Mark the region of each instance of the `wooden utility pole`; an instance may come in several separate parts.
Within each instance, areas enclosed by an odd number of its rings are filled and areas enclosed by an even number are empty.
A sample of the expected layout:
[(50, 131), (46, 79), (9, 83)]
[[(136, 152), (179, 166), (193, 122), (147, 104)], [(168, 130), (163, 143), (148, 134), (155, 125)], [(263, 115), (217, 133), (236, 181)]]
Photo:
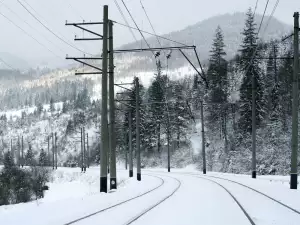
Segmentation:
[(299, 98), (298, 90), (299, 76), (299, 12), (295, 12), (294, 15), (294, 64), (293, 77), (292, 108), (292, 145), (291, 164), (290, 185), (290, 189), (297, 189), (297, 179), (298, 173), (297, 169), (298, 145), (298, 112), (299, 102), (298, 104)]
[(113, 23), (110, 19), (109, 24), (109, 108), (110, 128), (109, 143), (110, 149), (110, 189), (117, 189), (117, 182), (116, 163), (116, 148), (115, 127), (115, 104), (114, 97), (115, 99), (114, 86), (114, 64), (113, 43)]
[(133, 159), (132, 142), (132, 113), (130, 108), (128, 116), (129, 130), (129, 139), (128, 137), (129, 143), (128, 143), (129, 145), (129, 177), (133, 177)]
[(205, 144), (204, 122), (203, 103), (203, 101), (201, 101), (201, 125), (202, 141), (202, 151), (203, 167), (203, 174), (206, 174), (206, 159)]
[(108, 6), (104, 4), (103, 13), (103, 34), (102, 61), (102, 98), (101, 121), (101, 141), (100, 164), (100, 192), (104, 192), (107, 193), (107, 162), (108, 140), (108, 133), (107, 126), (108, 128), (107, 113), (107, 83), (108, 53)]
[(48, 154), (47, 152), (48, 159), (48, 163), (50, 167), (51, 166), (51, 162), (50, 149), (50, 137), (48, 134), (47, 139), (47, 150)]
[(141, 181), (141, 166), (140, 149), (140, 114), (139, 107), (140, 109), (139, 96), (139, 80), (136, 76), (135, 80), (136, 90), (136, 142), (137, 160), (137, 180), (140, 181)]
[(18, 135), (18, 148), (17, 159), (17, 163), (18, 167), (21, 167), (21, 151), (20, 146), (21, 148), (20, 143), (20, 138)]
[(252, 72), (252, 131), (251, 129), (252, 133), (252, 178), (256, 179), (256, 82), (254, 73), (251, 71), (249, 72)]

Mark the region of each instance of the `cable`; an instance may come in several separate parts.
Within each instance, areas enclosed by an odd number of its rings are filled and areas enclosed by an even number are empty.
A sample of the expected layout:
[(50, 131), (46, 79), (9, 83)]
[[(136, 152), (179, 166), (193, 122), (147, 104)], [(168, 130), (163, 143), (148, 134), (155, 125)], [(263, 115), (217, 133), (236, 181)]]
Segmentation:
[(147, 31), (146, 31), (132, 27), (128, 25), (115, 21), (113, 21), (113, 22), (122, 26), (128, 27), (135, 30), (139, 30), (139, 31), (150, 35), (155, 36), (162, 39), (167, 40), (171, 42), (185, 46), (188, 46), (185, 44), (171, 39), (158, 35), (156, 35)]
[(264, 29), (263, 35), (265, 33), (270, 22), (275, 12), (280, 1), (281, 0), (277, 0), (277, 2), (275, 4), (271, 14), (270, 15), (266, 25)]
[(269, 0), (267, 0), (267, 1), (264, 11), (261, 21), (259, 27), (258, 32), (257, 36), (258, 35), (262, 26), (262, 25), (265, 15), (269, 2)]
[(5, 7), (12, 13), (16, 16), (22, 21), (28, 25), (30, 27), (37, 32), (44, 38), (59, 49), (62, 52), (64, 52), (61, 48), (49, 39), (48, 40), (47, 36), (43, 35), (40, 31), (26, 21), (24, 20), (16, 13), (9, 7), (2, 1), (4, 0), (0, 0), (0, 4), (1, 4)]
[(255, 6), (254, 12), (253, 14), (255, 17), (256, 10), (258, 5), (258, 1), (260, 0), (257, 0)]
[[(123, 4), (130, 16), (135, 25), (142, 37), (146, 43), (149, 49), (150, 48), (151, 48), (149, 44), (141, 31), (138, 26), (129, 10), (126, 5), (124, 1), (125, 0), (121, 0)], [(155, 54), (153, 50), (152, 52), (155, 57)]]
[(0, 11), (0, 15), (1, 15), (9, 21), (15, 26), (18, 28), (28, 36), (34, 40), (39, 44), (50, 52), (57, 57), (61, 59), (62, 57), (59, 56), (52, 51), (43, 44), (40, 42), (35, 38), (31, 35), (25, 31), (25, 30), (15, 23), (10, 19), (2, 13)]
[(157, 40), (160, 46), (162, 47), (161, 43), (158, 37), (152, 24), (149, 17), (143, 4), (142, 5), (142, 0), (140, 0), (140, 3), (144, 12), (151, 27), (153, 32), (154, 33)]
[(68, 5), (70, 6), (73, 12), (77, 15), (84, 21), (84, 19), (78, 11), (78, 10), (74, 8), (76, 7), (73, 7), (69, 0), (66, 0)]
[(115, 3), (120, 13), (123, 18), (124, 22), (125, 20), (126, 25), (129, 29), (132, 35), (136, 42), (138, 42), (138, 41), (134, 33), (133, 32), (131, 27), (130, 27), (128, 22), (124, 14), (123, 13), (121, 8), (116, 0), (114, 0)]
[(0, 57), (0, 61), (8, 67), (12, 69), (12, 70), (19, 71), (13, 67), (2, 59)]
[[(92, 54), (86, 52), (78, 48), (72, 44), (69, 43), (59, 36), (49, 28), (36, 17), (24, 4), (19, 1), (21, 0), (17, 0), (17, 1), (30, 15), (46, 29), (56, 37), (63, 42), (69, 46), (85, 54), (92, 55)], [(27, 4), (29, 5), (28, 2)]]

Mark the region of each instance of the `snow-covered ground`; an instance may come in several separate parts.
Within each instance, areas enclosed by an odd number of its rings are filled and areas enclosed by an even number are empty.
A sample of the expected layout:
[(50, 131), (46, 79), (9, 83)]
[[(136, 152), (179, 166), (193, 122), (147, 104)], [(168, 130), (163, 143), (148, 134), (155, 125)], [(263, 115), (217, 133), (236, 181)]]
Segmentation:
[[(0, 207), (0, 218), (1, 224), (41, 225), (46, 224), (70, 224), (73, 220), (78, 220), (75, 224), (127, 224), (131, 222), (142, 225), (151, 224), (177, 225), (188, 224), (203, 224), (242, 225), (251, 224), (241, 207), (246, 211), (254, 224), (261, 225), (278, 224), (287, 225), (299, 224), (300, 216), (296, 211), (300, 211), (300, 190), (289, 190), (288, 177), (282, 176), (260, 176), (256, 179), (252, 179), (247, 175), (240, 175), (216, 173), (209, 173), (204, 176), (192, 165), (184, 169), (172, 169), (171, 173), (167, 173), (165, 169), (142, 170), (142, 181), (138, 182), (135, 177), (128, 180), (128, 171), (123, 169), (118, 170), (118, 190), (104, 194), (99, 193), (99, 168), (89, 168), (85, 174), (80, 173), (79, 168), (60, 168), (54, 175), (50, 183), (50, 190), (46, 192), (45, 198), (34, 202)], [(256, 192), (238, 184), (216, 178), (219, 177), (227, 179), (249, 186), (269, 196), (294, 209), (294, 211)], [(128, 201), (116, 207), (111, 207), (126, 200)], [(236, 200), (224, 189), (225, 187), (236, 199)], [(112, 208), (99, 212), (108, 207)], [(138, 198), (130, 200), (133, 196)], [(159, 201), (161, 203), (154, 207)]]

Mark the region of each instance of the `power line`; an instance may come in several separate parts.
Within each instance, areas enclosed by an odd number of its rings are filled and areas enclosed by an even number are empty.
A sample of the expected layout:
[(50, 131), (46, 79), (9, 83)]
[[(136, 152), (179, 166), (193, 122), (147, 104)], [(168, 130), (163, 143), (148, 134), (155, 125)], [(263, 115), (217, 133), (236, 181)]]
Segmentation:
[(140, 3), (144, 12), (151, 27), (154, 34), (155, 34), (155, 38), (156, 37), (158, 42), (161, 47), (162, 47), (161, 43), (158, 37), (152, 24), (149, 17), (143, 4), (142, 5), (142, 0), (140, 0)]
[(269, 17), (266, 25), (264, 29), (263, 35), (266, 31), (267, 29), (267, 27), (268, 27), (271, 20), (276, 10), (280, 0), (277, 0)]
[(59, 58), (64, 58), (62, 57), (61, 57), (56, 54), (48, 48), (34, 37), (27, 32), (22, 28), (10, 19), (2, 13), (0, 11), (0, 15), (1, 15), (5, 18), (15, 26), (18, 28), (28, 36), (34, 40), (39, 44), (50, 52), (54, 55)]
[[(59, 36), (48, 27), (35, 16), (22, 2), (19, 1), (21, 0), (17, 0), (17, 1), (30, 15), (46, 29), (56, 37), (63, 42), (69, 46), (85, 54), (92, 55), (92, 54), (86, 52), (78, 48), (72, 44), (69, 43)], [(29, 5), (27, 2), (26, 3)]]
[(84, 21), (84, 19), (75, 7), (73, 7), (69, 0), (66, 0), (68, 4), (74, 13), (77, 15)]
[(30, 27), (37, 32), (44, 38), (59, 49), (62, 52), (64, 52), (61, 48), (49, 39), (48, 40), (47, 36), (43, 35), (42, 32), (41, 32), (33, 26), (27, 22), (27, 21), (23, 19), (15, 12), (1, 0), (0, 3), (5, 7), (18, 18), (25, 23)]
[(129, 29), (129, 30), (136, 42), (138, 42), (138, 41), (134, 33), (133, 32), (131, 27), (130, 27), (128, 22), (124, 14), (123, 13), (123, 12), (120, 6), (117, 1), (118, 0), (114, 0), (115, 3), (121, 15), (122, 16), (124, 21), (125, 21), (126, 25)]
[[(139, 32), (146, 43), (149, 49), (150, 48), (151, 48), (149, 44), (143, 34), (140, 30), (132, 15), (126, 5), (124, 1), (125, 0), (121, 0), (123, 4), (131, 18)], [(152, 50), (152, 52), (155, 57), (155, 54)]]
[(258, 3), (259, 0), (257, 0), (255, 6), (254, 12), (253, 15), (255, 15), (257, 9)]
[[(8, 67), (16, 71), (19, 71), (13, 67), (2, 59), (0, 57), (0, 61)], [(16, 81), (16, 80), (15, 79), (15, 81)]]
[(128, 27), (135, 30), (139, 30), (141, 32), (157, 37), (162, 39), (167, 40), (171, 42), (185, 46), (188, 46), (185, 44), (171, 39), (158, 35), (154, 34), (150, 32), (135, 28), (125, 24), (115, 21), (113, 21), (113, 22), (122, 26)]
[(259, 27), (257, 36), (259, 33), (261, 28), (265, 15), (269, 2), (269, 0), (267, 0), (267, 1), (264, 11), (261, 21)]

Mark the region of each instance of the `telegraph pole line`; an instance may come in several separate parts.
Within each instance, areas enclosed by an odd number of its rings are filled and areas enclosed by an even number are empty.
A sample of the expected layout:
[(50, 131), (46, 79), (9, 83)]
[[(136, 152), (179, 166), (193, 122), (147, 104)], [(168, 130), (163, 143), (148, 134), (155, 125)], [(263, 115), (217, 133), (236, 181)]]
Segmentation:
[(140, 109), (139, 102), (139, 80), (136, 76), (135, 80), (136, 90), (136, 142), (137, 160), (137, 180), (140, 181), (141, 181), (141, 168), (140, 143), (140, 116), (139, 107)]
[(201, 125), (202, 141), (202, 152), (203, 168), (203, 174), (206, 174), (206, 159), (205, 144), (205, 137), (204, 122), (203, 104), (203, 101), (199, 102), (201, 103)]
[(109, 76), (109, 103), (110, 131), (109, 139), (110, 145), (110, 189), (117, 189), (116, 164), (116, 147), (115, 128), (115, 106), (114, 95), (115, 97), (114, 88), (114, 61), (113, 56), (114, 58), (113, 47), (113, 23), (110, 19), (109, 24)]
[(103, 39), (102, 58), (103, 56), (102, 65), (102, 99), (101, 122), (101, 141), (100, 164), (100, 192), (104, 192), (107, 193), (107, 162), (108, 140), (108, 132), (107, 128), (108, 124), (107, 117), (107, 74), (108, 61), (107, 59), (108, 57), (108, 6), (104, 4), (103, 17)]
[(129, 177), (133, 177), (133, 159), (132, 142), (132, 113), (130, 109), (128, 116), (129, 128)]
[(20, 158), (21, 153), (20, 150), (21, 152), (20, 147), (21, 147), (20, 144), (20, 138), (18, 135), (18, 151), (17, 155), (18, 153), (17, 162), (18, 167), (22, 166), (21, 165), (20, 159), (21, 157)]
[(299, 66), (299, 12), (295, 12), (294, 15), (294, 61), (293, 82), (293, 89), (292, 96), (293, 94), (292, 103), (292, 145), (291, 164), (290, 185), (290, 189), (297, 189), (297, 181), (298, 173), (297, 169), (298, 145), (298, 112), (299, 102), (298, 104), (299, 98), (298, 92)]

